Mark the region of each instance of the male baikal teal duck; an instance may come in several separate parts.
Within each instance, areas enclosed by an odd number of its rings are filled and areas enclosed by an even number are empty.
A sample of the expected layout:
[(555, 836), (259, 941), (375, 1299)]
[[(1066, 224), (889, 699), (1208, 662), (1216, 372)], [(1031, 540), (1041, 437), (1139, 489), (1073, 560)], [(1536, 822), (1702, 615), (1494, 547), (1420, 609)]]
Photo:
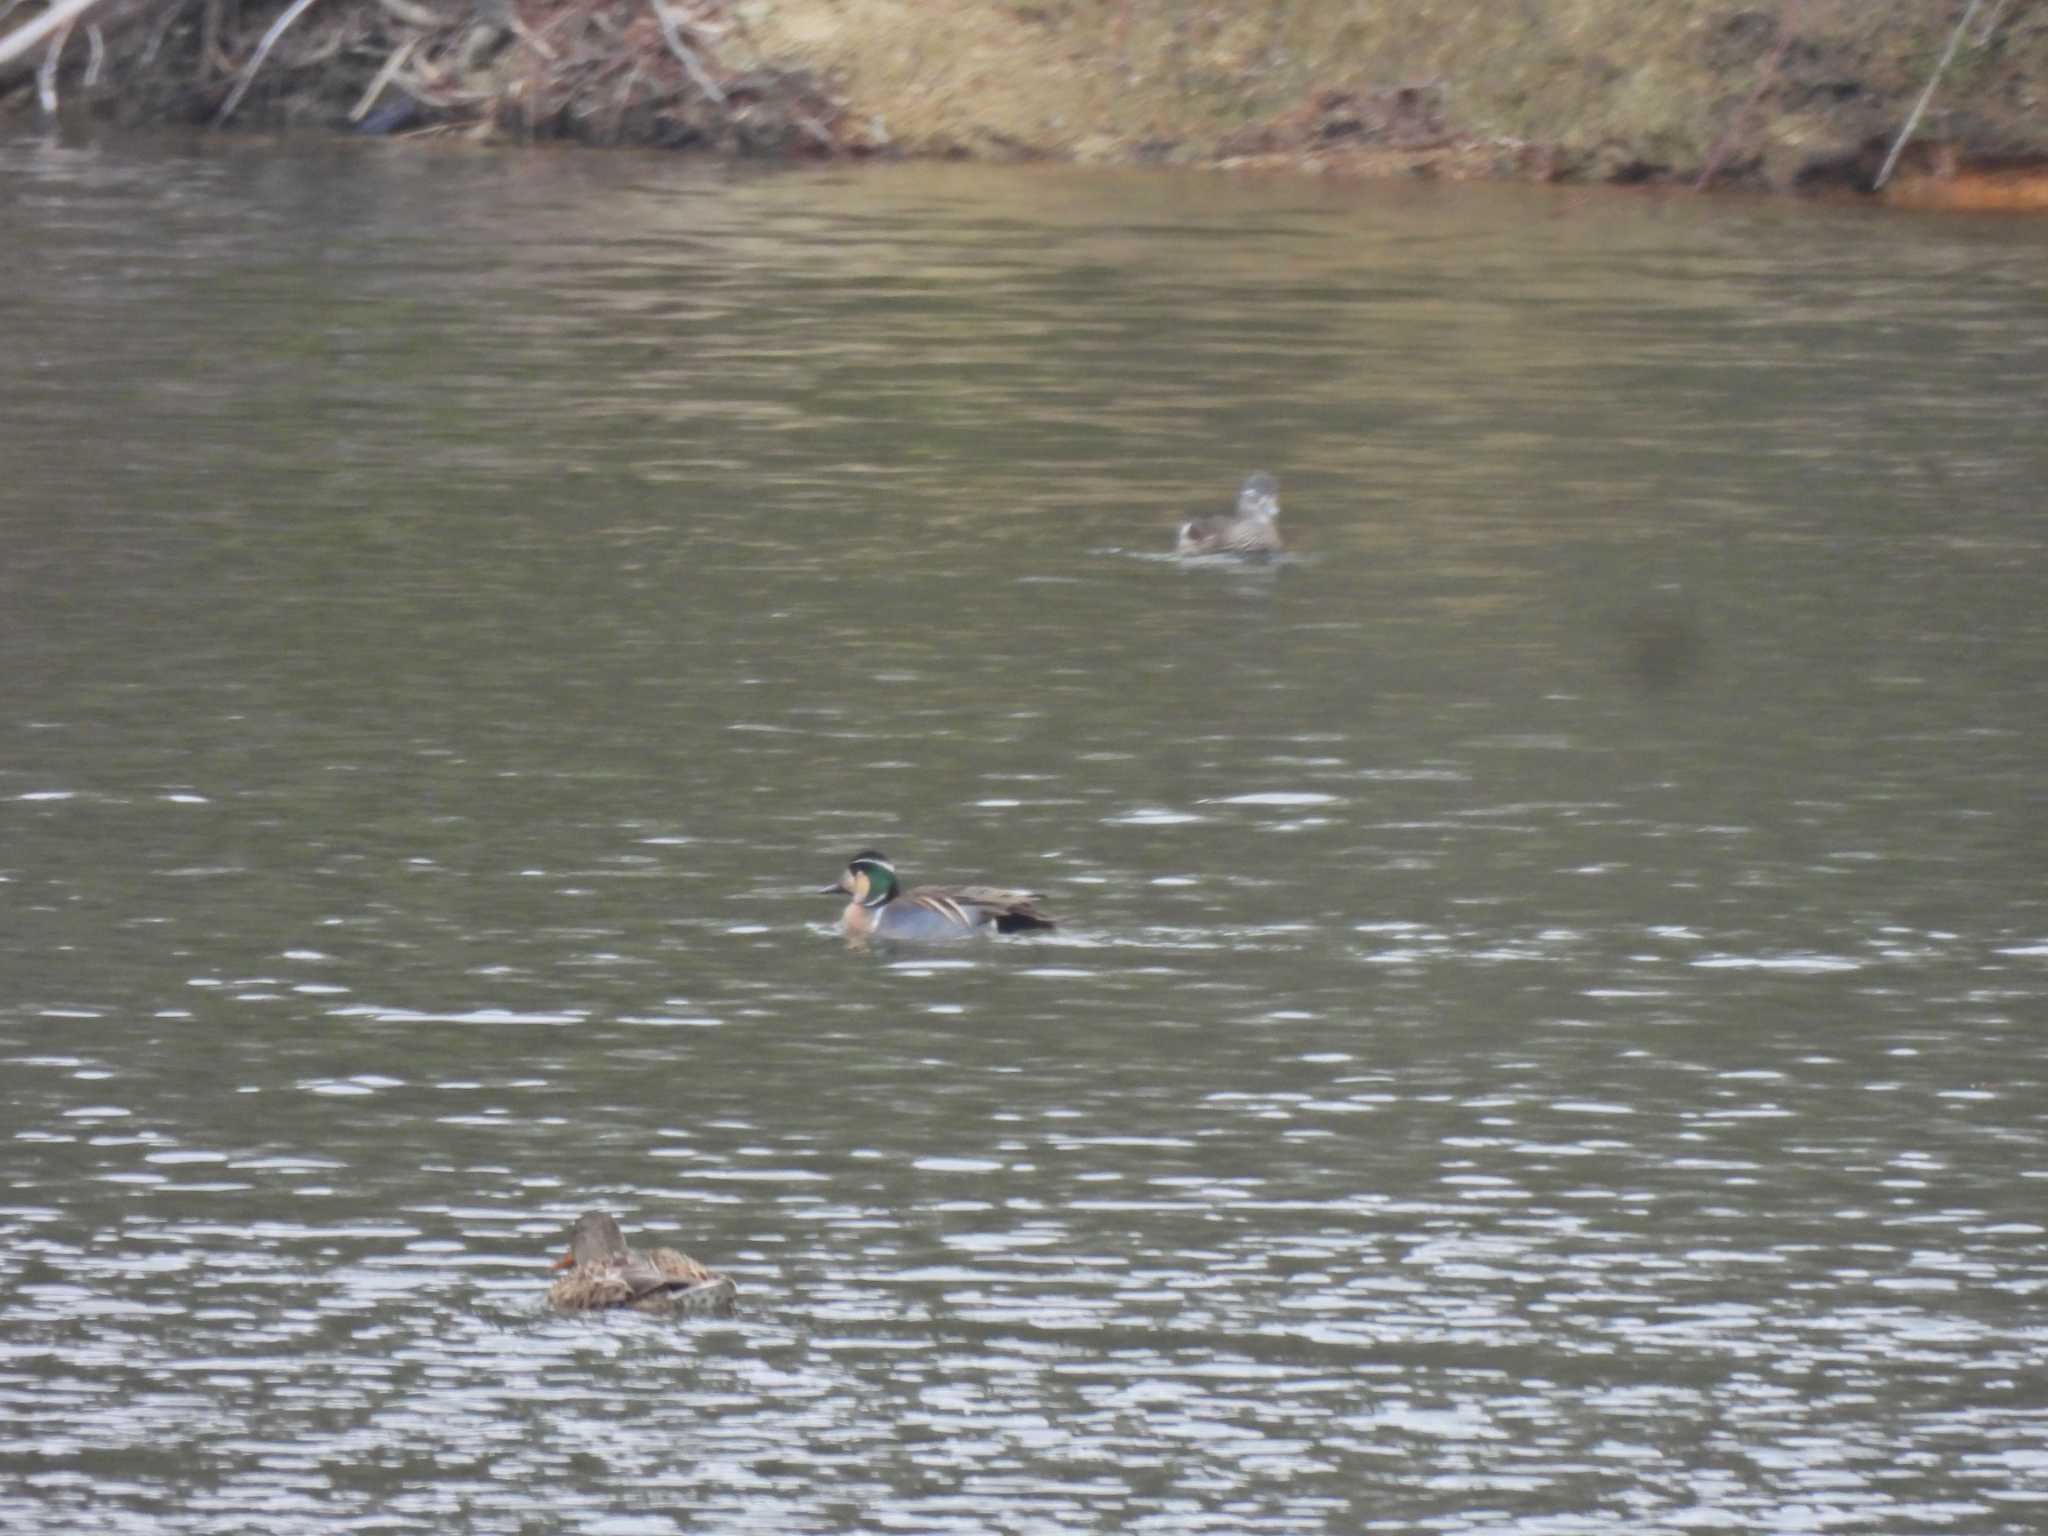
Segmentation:
[(608, 1213), (593, 1210), (580, 1216), (572, 1229), (569, 1251), (551, 1267), (563, 1272), (550, 1286), (546, 1300), (557, 1310), (593, 1310), (629, 1308), (650, 1314), (731, 1313), (736, 1295), (736, 1284), (675, 1250), (664, 1248), (643, 1252), (629, 1248), (618, 1224)]
[(1276, 482), (1271, 475), (1260, 470), (1245, 478), (1233, 512), (1192, 519), (1179, 527), (1176, 552), (1183, 555), (1229, 554), (1273, 554), (1283, 549), (1276, 524), (1280, 512)]
[(1041, 910), (1037, 893), (983, 886), (901, 888), (894, 866), (878, 850), (864, 850), (851, 859), (839, 883), (822, 889), (821, 894), (845, 894), (851, 898), (842, 915), (842, 926), (850, 936), (917, 941), (955, 939), (990, 932), (1004, 933), (1056, 927), (1058, 919)]

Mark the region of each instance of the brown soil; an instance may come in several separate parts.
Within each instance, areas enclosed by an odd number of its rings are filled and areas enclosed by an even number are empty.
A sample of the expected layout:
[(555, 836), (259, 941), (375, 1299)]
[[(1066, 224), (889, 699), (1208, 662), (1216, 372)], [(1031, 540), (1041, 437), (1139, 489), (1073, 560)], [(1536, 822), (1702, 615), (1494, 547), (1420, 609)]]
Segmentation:
[[(1866, 190), (1963, 16), (1966, 0), (1527, 0), (1475, 7), (1466, 0), (641, 0), (315, 0), (257, 63), (260, 38), (286, 10), (285, 0), (103, 0), (76, 27), (51, 82), (60, 101), (129, 120), (217, 120), (231, 100), (233, 124), (640, 143), (799, 155), (907, 154), (1175, 163), (1357, 175), (1420, 174)], [(2037, 208), (2048, 202), (2048, 0), (1986, 0), (1972, 22), (1887, 196), (1923, 205)], [(0, 68), (0, 110), (38, 111), (30, 70), (42, 51)], [(88, 24), (101, 26), (104, 60), (89, 84)], [(26, 26), (50, 0), (28, 0), (4, 25)]]

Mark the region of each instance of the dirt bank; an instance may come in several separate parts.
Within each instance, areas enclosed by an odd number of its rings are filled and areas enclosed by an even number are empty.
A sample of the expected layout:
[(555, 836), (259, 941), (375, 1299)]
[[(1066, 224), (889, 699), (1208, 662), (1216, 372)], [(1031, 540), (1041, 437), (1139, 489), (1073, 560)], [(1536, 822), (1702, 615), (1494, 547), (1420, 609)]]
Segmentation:
[[(2048, 205), (2048, 184), (2029, 169), (2048, 161), (2048, 0), (1537, 0), (1477, 6), (1462, 0), (449, 0), (27, 0), (0, 25), (0, 113), (82, 110), (122, 119), (662, 145), (790, 155), (930, 154), (1184, 163), (1346, 174), (1412, 174), (1866, 189), (1953, 41), (1954, 49), (1892, 194), (1912, 201), (1969, 195), (1998, 206)], [(67, 10), (73, 22), (5, 61), (11, 39)]]

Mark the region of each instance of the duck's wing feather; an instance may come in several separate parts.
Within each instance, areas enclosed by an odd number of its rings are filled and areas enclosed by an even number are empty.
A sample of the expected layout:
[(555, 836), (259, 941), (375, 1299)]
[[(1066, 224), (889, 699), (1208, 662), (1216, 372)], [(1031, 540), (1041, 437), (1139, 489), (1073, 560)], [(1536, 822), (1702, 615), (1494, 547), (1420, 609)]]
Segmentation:
[(648, 1256), (666, 1278), (662, 1293), (677, 1310), (729, 1313), (733, 1308), (738, 1288), (729, 1277), (717, 1273), (677, 1250), (655, 1249)]
[(657, 1249), (649, 1253), (633, 1252), (626, 1259), (581, 1266), (558, 1279), (549, 1289), (549, 1304), (564, 1310), (595, 1310), (627, 1307), (657, 1313), (680, 1311), (730, 1312), (737, 1290), (734, 1282), (672, 1249)]
[(988, 886), (972, 885), (959, 887), (927, 888), (912, 893), (912, 897), (931, 896), (966, 914), (965, 920), (971, 923), (993, 923), (1002, 933), (1055, 926), (1059, 919), (1043, 911), (1039, 904), (1044, 898), (1040, 893)]

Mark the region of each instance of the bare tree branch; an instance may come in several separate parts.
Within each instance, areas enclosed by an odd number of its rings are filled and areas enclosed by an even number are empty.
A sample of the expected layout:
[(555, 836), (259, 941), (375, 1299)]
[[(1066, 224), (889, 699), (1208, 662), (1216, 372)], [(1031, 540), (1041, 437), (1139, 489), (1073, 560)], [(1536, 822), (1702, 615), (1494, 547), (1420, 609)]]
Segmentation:
[(1980, 0), (1970, 0), (1967, 8), (1953, 31), (1943, 54), (1873, 182), (1872, 191), (1880, 190), (1891, 175), (1903, 149), (1915, 130), (1936, 89), (1937, 84), (1956, 54), (1964, 33), (1979, 7)]
[(50, 43), (36, 73), (36, 83), (40, 108), (45, 115), (54, 115), (60, 106), (56, 87), (57, 71), (61, 55), (72, 30), (72, 24), (67, 22)]
[(66, 29), (87, 11), (100, 4), (104, 0), (56, 0), (43, 14), (21, 25), (0, 39), (0, 65), (4, 65), (32, 51), (43, 38), (60, 29)]
[(379, 5), (398, 20), (425, 31), (435, 31), (449, 24), (448, 20), (430, 7), (414, 3), (410, 0), (378, 0)]
[(419, 38), (409, 38), (393, 50), (348, 115), (350, 123), (360, 123), (365, 118), (385, 89), (404, 67), (419, 44)]
[(723, 105), (726, 100), (725, 92), (709, 77), (700, 61), (684, 40), (674, 15), (664, 0), (648, 0), (660, 25), (669, 48), (682, 63), (686, 71), (702, 93), (715, 104)]
[(232, 90), (213, 120), (216, 127), (224, 123), (239, 104), (271, 50), (282, 35), (316, 0), (295, 0), (265, 33), (249, 62), (243, 68)]
[(1712, 148), (1695, 179), (1694, 190), (1703, 190), (1711, 185), (1732, 147), (1735, 137), (1746, 125), (1752, 112), (1767, 90), (1779, 77), (1794, 34), (1794, 22), (1801, 0), (1784, 0), (1778, 23), (1779, 38), (1776, 48), (1747, 98), (1741, 104), (1721, 138)]

